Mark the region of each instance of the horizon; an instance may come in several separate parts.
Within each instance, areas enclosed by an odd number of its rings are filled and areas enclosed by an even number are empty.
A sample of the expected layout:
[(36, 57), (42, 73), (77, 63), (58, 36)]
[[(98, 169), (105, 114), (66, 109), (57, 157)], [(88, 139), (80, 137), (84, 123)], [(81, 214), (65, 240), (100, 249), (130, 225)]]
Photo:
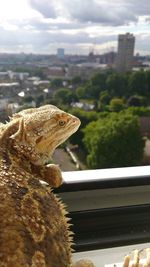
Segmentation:
[[(0, 55), (23, 55), (21, 54), (26, 55), (42, 56), (57, 56), (57, 51), (53, 53), (45, 53), (29, 52), (0, 52)], [(83, 57), (81, 56), (85, 57), (83, 56), (87, 57), (90, 55), (88, 54), (70, 54), (66, 53), (64, 54), (65, 58), (67, 56), (74, 56), (79, 57), (77, 56), (81, 57), (79, 56)], [(117, 54), (117, 51), (106, 51), (106, 52), (99, 54), (101, 53), (95, 53), (94, 56), (101, 56), (101, 55), (113, 52)], [(143, 54), (145, 55), (139, 54), (137, 55), (140, 57), (150, 57), (150, 51), (149, 54)], [(138, 56), (136, 55), (138, 54), (134, 54), (134, 57)]]

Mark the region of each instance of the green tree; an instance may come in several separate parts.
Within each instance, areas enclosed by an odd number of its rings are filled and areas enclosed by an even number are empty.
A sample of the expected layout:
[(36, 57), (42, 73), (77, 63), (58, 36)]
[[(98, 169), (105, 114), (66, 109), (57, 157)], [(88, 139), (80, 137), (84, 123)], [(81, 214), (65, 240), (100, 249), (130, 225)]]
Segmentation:
[(88, 167), (93, 169), (98, 168), (121, 167), (139, 165), (143, 156), (144, 141), (141, 136), (138, 118), (134, 116), (127, 114), (113, 114), (103, 119), (99, 120), (95, 122), (92, 122), (86, 126), (86, 127), (83, 131), (84, 133), (84, 137), (83, 141), (87, 151), (88, 156), (87, 157), (87, 163)]
[(81, 121), (81, 125), (79, 129), (76, 133), (77, 134), (75, 134), (70, 137), (70, 141), (74, 144), (78, 144), (81, 147), (83, 147), (83, 143), (82, 140), (84, 135), (83, 134), (82, 129), (89, 123), (93, 121), (95, 121), (99, 118), (99, 114), (95, 111), (86, 111), (79, 109), (75, 108), (68, 111), (70, 112), (70, 113), (78, 117)]
[(132, 72), (130, 76), (129, 77), (129, 86), (130, 94), (136, 94), (144, 96), (147, 95), (148, 91), (147, 93), (146, 78), (146, 76), (144, 71), (143, 70), (136, 72)]
[(106, 91), (102, 91), (100, 94), (100, 105), (104, 106), (109, 104), (111, 97), (109, 93), (107, 92), (109, 91), (104, 90)]
[(85, 99), (86, 97), (86, 91), (84, 86), (81, 86), (76, 89), (76, 94), (79, 99)]
[(95, 99), (99, 98), (100, 90), (101, 92), (100, 86), (98, 86), (91, 84), (91, 79), (85, 86), (85, 97), (83, 98), (91, 99)]
[(30, 103), (31, 102), (34, 100), (33, 96), (29, 95), (24, 97), (24, 102)]
[(106, 73), (103, 73), (99, 72), (101, 73), (96, 73), (92, 76), (87, 84), (86, 83), (85, 90), (86, 96), (88, 96), (88, 98), (94, 99), (98, 99), (101, 92), (105, 90), (106, 88), (106, 77), (107, 77)]
[(54, 79), (51, 81), (51, 86), (55, 88), (59, 88), (63, 86), (62, 81), (62, 79), (58, 78)]
[(150, 108), (148, 107), (142, 107), (144, 106), (140, 107), (135, 107), (131, 106), (133, 107), (129, 107), (126, 109), (121, 111), (121, 113), (124, 113), (136, 116), (142, 117), (142, 116), (146, 117), (150, 117)]
[(147, 98), (143, 96), (135, 95), (134, 95), (130, 97), (129, 98), (127, 101), (128, 106), (133, 106), (138, 107), (143, 106), (147, 106), (148, 102)]
[(110, 111), (117, 112), (118, 112), (125, 108), (124, 100), (120, 98), (113, 98), (110, 102), (109, 107)]
[(55, 100), (57, 100), (58, 103), (62, 104), (66, 105), (64, 104), (69, 104), (74, 101), (77, 101), (77, 97), (76, 94), (69, 89), (61, 88), (63, 89), (59, 89), (53, 93), (55, 94), (53, 95)]
[(36, 68), (31, 70), (33, 71), (31, 72), (32, 76), (37, 76), (41, 78), (41, 79), (45, 79), (46, 78), (46, 74), (44, 72), (42, 68)]
[(107, 74), (105, 73), (100, 72), (95, 74), (91, 77), (91, 85), (101, 89), (101, 91), (104, 91), (106, 88), (106, 80)]
[(110, 94), (110, 95), (118, 97), (126, 96), (128, 92), (127, 91), (127, 79), (125, 75), (123, 74), (115, 73), (113, 73), (107, 77), (106, 84), (108, 90)]
[(78, 85), (82, 83), (82, 79), (81, 76), (76, 76), (71, 80), (73, 81), (71, 81), (73, 85)]
[(44, 104), (44, 98), (43, 94), (39, 94), (41, 95), (37, 96), (36, 101), (36, 105), (39, 106), (43, 104)]
[(149, 70), (145, 72), (146, 86), (147, 95), (149, 96), (150, 94), (150, 70)]

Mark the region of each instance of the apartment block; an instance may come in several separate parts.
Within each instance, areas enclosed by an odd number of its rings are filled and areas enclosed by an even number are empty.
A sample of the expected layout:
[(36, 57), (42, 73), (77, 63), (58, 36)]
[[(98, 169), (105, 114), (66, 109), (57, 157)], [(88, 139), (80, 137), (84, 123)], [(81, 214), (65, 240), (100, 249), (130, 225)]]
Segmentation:
[(133, 34), (127, 33), (125, 34), (120, 34), (118, 37), (118, 50), (116, 66), (117, 71), (122, 72), (130, 71), (132, 69), (133, 63), (134, 50), (135, 42), (135, 36), (134, 38)]

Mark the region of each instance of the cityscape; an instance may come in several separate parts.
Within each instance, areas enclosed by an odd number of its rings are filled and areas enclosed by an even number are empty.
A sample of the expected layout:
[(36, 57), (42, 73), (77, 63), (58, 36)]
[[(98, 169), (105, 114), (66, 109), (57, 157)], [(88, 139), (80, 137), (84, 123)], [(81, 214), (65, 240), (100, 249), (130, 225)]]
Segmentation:
[[(89, 0), (84, 4), (85, 13), (81, 4), (76, 0), (71, 3), (65, 0), (49, 3), (45, 0), (41, 4), (40, 0), (23, 0), (22, 5), (16, 0), (11, 7), (14, 12), (9, 13), (7, 9), (7, 1), (2, 4), (1, 17), (2, 37), (0, 43), (0, 122), (5, 123), (14, 113), (24, 109), (49, 104), (55, 105), (78, 116), (81, 120), (81, 126), (78, 132), (62, 147), (55, 152), (53, 160), (57, 162), (63, 170), (89, 169), (139, 165), (148, 165), (150, 161), (150, 74), (149, 20), (148, 1), (144, 0), (143, 7), (139, 2), (136, 8), (131, 1), (118, 1), (110, 6), (110, 10), (102, 16), (102, 12), (108, 7), (108, 2)], [(124, 133), (124, 142), (120, 140), (118, 124), (131, 130), (132, 125), (134, 134), (131, 139), (128, 132)], [(117, 129), (113, 140), (109, 139), (104, 142), (107, 135), (112, 136), (113, 129)], [(133, 143), (128, 150), (121, 142)], [(101, 136), (103, 131), (99, 131), (106, 125), (105, 138)], [(134, 147), (138, 147), (133, 156), (129, 157)], [(111, 142), (114, 142), (112, 146), (113, 152), (109, 151)], [(74, 11), (74, 6), (77, 2), (78, 8)], [(89, 14), (89, 4), (92, 4), (91, 9)], [(99, 148), (94, 150), (95, 143)], [(115, 155), (109, 159), (109, 154)], [(124, 158), (124, 153), (130, 160)], [(16, 4), (18, 12), (14, 9)], [(125, 13), (130, 9), (130, 13)], [(97, 129), (94, 133), (92, 129)], [(109, 150), (105, 151), (107, 146)]]
[[(150, 132), (149, 86), (150, 74), (150, 56), (141, 56), (134, 53), (136, 38), (132, 33), (118, 34), (118, 45), (117, 52), (112, 51), (102, 54), (96, 54), (91, 50), (88, 55), (67, 55), (64, 48), (58, 48), (56, 54), (52, 55), (29, 54), (23, 53), (16, 54), (0, 53), (0, 119), (3, 123), (16, 112), (25, 108), (35, 107), (45, 104), (53, 104), (71, 112), (80, 117), (84, 127), (88, 129), (88, 124), (99, 119), (104, 116), (109, 121), (108, 116), (127, 111), (139, 116), (140, 126), (140, 133), (142, 137), (149, 138)], [(65, 146), (65, 150), (61, 148), (55, 152), (54, 157), (64, 170), (71, 170), (91, 168), (112, 167), (118, 166), (112, 162), (108, 163), (107, 155), (106, 157), (107, 165), (98, 162), (95, 164), (88, 163), (88, 158), (87, 154), (89, 149), (84, 139), (81, 125), (81, 131), (72, 138), (70, 144)], [(143, 147), (141, 138), (141, 149), (146, 155), (136, 161), (140, 164), (149, 164), (149, 139), (147, 139)], [(76, 156), (72, 157), (73, 150)], [(125, 162), (120, 164), (130, 164)], [(143, 85), (143, 79), (145, 80)]]

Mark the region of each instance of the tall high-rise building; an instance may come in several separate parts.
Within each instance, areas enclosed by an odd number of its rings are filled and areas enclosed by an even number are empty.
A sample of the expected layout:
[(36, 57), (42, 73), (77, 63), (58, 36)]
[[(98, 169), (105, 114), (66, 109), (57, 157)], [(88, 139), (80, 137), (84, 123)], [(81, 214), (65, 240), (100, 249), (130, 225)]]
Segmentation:
[(118, 50), (116, 66), (117, 71), (121, 72), (125, 72), (130, 70), (132, 69), (133, 61), (134, 50), (135, 42), (135, 36), (134, 38), (133, 34), (127, 33), (125, 34), (120, 34), (118, 37)]
[(57, 51), (57, 58), (60, 59), (64, 59), (65, 55), (65, 51), (64, 48), (58, 48)]

